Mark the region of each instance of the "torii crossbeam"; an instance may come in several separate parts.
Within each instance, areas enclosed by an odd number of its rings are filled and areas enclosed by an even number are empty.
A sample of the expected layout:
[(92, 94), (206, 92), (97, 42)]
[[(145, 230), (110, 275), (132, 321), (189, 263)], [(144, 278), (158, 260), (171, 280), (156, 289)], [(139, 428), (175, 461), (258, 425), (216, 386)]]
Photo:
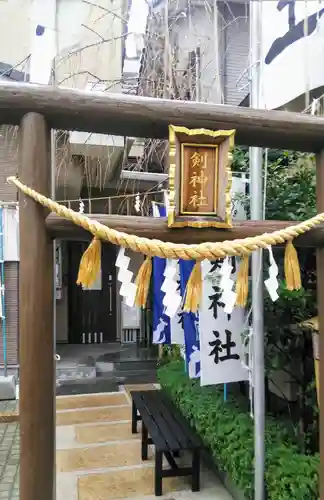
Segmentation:
[[(238, 144), (291, 149), (316, 153), (317, 183), (317, 212), (324, 212), (324, 119), (295, 113), (257, 110), (190, 102), (180, 102), (114, 94), (104, 94), (65, 90), (26, 84), (0, 84), (0, 120), (5, 124), (19, 125), (21, 135), (19, 176), (21, 181), (46, 196), (50, 195), (50, 128), (133, 136), (167, 138), (169, 123), (195, 128), (236, 129)], [(53, 215), (48, 215), (44, 209), (29, 197), (19, 192), (20, 212), (19, 326), (20, 372), (20, 429), (21, 435), (20, 500), (55, 500), (55, 452), (54, 447), (55, 419), (54, 396), (55, 392), (54, 353), (52, 330), (53, 306), (53, 237), (85, 238), (84, 231)], [(172, 231), (172, 238), (189, 242), (230, 239), (249, 236), (293, 224), (285, 222), (256, 221), (235, 224), (231, 230), (187, 229)], [(165, 221), (149, 221), (145, 218), (122, 218), (101, 215), (95, 217), (115, 228), (151, 237), (171, 239), (171, 233)], [(323, 227), (318, 227), (299, 239), (300, 245), (318, 246), (317, 261), (318, 311), (320, 330), (324, 329), (324, 268)], [(320, 434), (321, 474), (320, 495), (324, 499), (324, 412), (320, 416)], [(320, 372), (320, 399), (324, 401), (324, 361)], [(324, 342), (320, 342), (320, 357), (324, 360)]]

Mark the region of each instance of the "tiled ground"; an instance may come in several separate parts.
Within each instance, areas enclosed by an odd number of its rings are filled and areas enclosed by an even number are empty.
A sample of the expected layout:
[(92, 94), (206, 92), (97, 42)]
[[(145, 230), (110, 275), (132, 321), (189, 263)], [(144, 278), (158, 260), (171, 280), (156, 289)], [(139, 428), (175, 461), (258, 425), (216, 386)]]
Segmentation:
[[(148, 462), (142, 463), (140, 453), (140, 436), (131, 434), (130, 426), (131, 410), (129, 392), (135, 387), (127, 386), (121, 391), (116, 393), (57, 397), (57, 485), (56, 500), (116, 500), (121, 499), (154, 500), (154, 464), (152, 449)], [(0, 500), (19, 500), (19, 426), (14, 424), (0, 424)], [(203, 471), (201, 493), (192, 493), (187, 478), (169, 478), (163, 480), (164, 499), (173, 500), (232, 500), (215, 476), (207, 471)], [(155, 388), (152, 383), (149, 388)]]
[(10, 424), (0, 424), (0, 500), (19, 500), (19, 426), (15, 422)]

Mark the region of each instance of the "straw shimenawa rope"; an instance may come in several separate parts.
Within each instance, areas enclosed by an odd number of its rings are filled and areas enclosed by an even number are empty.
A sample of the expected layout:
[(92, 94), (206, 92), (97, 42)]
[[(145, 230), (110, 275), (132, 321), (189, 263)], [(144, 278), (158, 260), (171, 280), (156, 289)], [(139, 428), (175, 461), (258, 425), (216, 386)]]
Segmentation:
[(98, 239), (107, 241), (143, 254), (150, 257), (154, 256), (163, 258), (201, 261), (207, 259), (211, 261), (223, 258), (227, 256), (242, 256), (251, 254), (255, 250), (282, 243), (293, 240), (296, 237), (305, 233), (320, 223), (324, 222), (324, 213), (319, 214), (308, 220), (300, 223), (300, 224), (270, 233), (265, 233), (261, 235), (249, 238), (221, 242), (194, 244), (190, 245), (186, 244), (178, 244), (140, 237), (124, 233), (110, 228), (100, 223), (57, 203), (37, 192), (21, 182), (16, 177), (9, 177), (8, 182), (15, 184), (22, 192), (53, 212), (71, 221), (91, 233)]
[(136, 280), (137, 290), (134, 304), (145, 309), (147, 300), (152, 270), (152, 257), (171, 258), (190, 260), (197, 260), (187, 283), (184, 311), (195, 313), (198, 309), (201, 298), (202, 285), (201, 272), (201, 261), (205, 259), (212, 260), (221, 259), (227, 256), (238, 256), (242, 258), (236, 285), (237, 300), (235, 304), (239, 307), (245, 307), (248, 296), (248, 279), (249, 255), (258, 248), (265, 248), (275, 244), (287, 242), (285, 256), (285, 272), (287, 288), (291, 290), (298, 290), (301, 286), (300, 272), (297, 253), (292, 243), (293, 238), (304, 233), (324, 220), (324, 213), (297, 225), (270, 234), (266, 233), (256, 237), (216, 243), (203, 243), (198, 245), (176, 244), (131, 235), (115, 230), (55, 202), (30, 188), (14, 177), (9, 177), (8, 181), (15, 184), (20, 190), (53, 212), (73, 222), (93, 234), (94, 238), (81, 259), (77, 283), (85, 287), (90, 287), (96, 279), (100, 269), (101, 251), (101, 241), (106, 240), (119, 246), (143, 253), (146, 257), (138, 273)]

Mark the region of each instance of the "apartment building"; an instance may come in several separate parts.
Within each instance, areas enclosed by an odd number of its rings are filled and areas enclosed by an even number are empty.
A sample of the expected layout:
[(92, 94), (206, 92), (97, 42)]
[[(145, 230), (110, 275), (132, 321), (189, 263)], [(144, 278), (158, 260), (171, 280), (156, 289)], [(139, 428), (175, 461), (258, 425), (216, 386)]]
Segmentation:
[(182, 0), (175, 2), (164, 0), (155, 0), (152, 4), (148, 22), (140, 84), (140, 90), (143, 95), (151, 95), (181, 99), (195, 100), (233, 105), (240, 105), (248, 93), (249, 43), (249, 13), (248, 2), (241, 0), (224, 1)]
[[(29, 82), (35, 73), (35, 59), (30, 56), (41, 49), (35, 47), (35, 29), (38, 34), (55, 34), (56, 49), (53, 67), (50, 77), (59, 86), (119, 93), (125, 89), (123, 73), (127, 24), (130, 8), (128, 1), (120, 0), (97, 0), (93, 2), (84, 2), (80, 0), (57, 0), (54, 15), (42, 11), (42, 2), (37, 4), (41, 6), (36, 12), (32, 0), (14, 0), (0, 3), (0, 77), (2, 81)], [(130, 156), (141, 157), (142, 147), (134, 143), (134, 139), (70, 131), (55, 131), (56, 153), (55, 158), (56, 200), (69, 200), (71, 208), (79, 209), (79, 198), (83, 198), (83, 211), (121, 213), (134, 213), (134, 203), (131, 198), (120, 207), (120, 198), (108, 198), (116, 193), (117, 187), (121, 195), (134, 187), (128, 179), (121, 181), (121, 171)], [(107, 277), (90, 292), (83, 292), (76, 284), (76, 275), (81, 255), (86, 247), (86, 242), (60, 242), (57, 246), (56, 340), (63, 343), (104, 342), (120, 340), (122, 329), (121, 307), (115, 270), (115, 248), (105, 244), (102, 259), (102, 271)], [(7, 361), (10, 366), (18, 365), (18, 279), (19, 257), (14, 260), (6, 260), (4, 268), (5, 280), (5, 325), (7, 340)], [(16, 206), (17, 193), (14, 187), (6, 182), (7, 177), (18, 172), (18, 130), (2, 124), (0, 139), (0, 201)], [(0, 365), (3, 364), (3, 335), (0, 335)], [(133, 256), (132, 263), (135, 273), (141, 262)], [(47, 54), (50, 49), (50, 43), (47, 47)]]
[[(77, 0), (57, 0), (53, 18), (32, 8), (32, 0), (13, 0), (0, 3), (0, 71), (2, 80), (20, 82), (33, 80), (29, 74), (35, 74), (35, 58), (31, 60), (30, 53), (43, 49), (35, 48), (35, 30), (41, 34), (55, 32), (56, 50), (55, 63), (49, 76), (56, 85), (102, 91), (121, 92), (239, 104), (245, 96), (246, 74), (248, 51), (248, 18), (245, 4), (238, 2), (217, 2), (216, 22), (212, 9), (198, 0), (191, 2), (191, 12), (185, 2), (170, 2), (167, 33), (169, 61), (167, 67), (172, 67), (174, 72), (167, 70), (167, 77), (162, 76), (165, 72), (165, 31), (161, 12), (165, 11), (161, 2), (154, 3), (149, 12), (145, 41), (138, 32), (133, 35), (135, 49), (131, 55), (125, 53), (130, 5), (126, 0), (97, 0), (93, 2)], [(105, 212), (135, 215), (134, 197), (128, 197), (121, 203), (119, 194), (135, 194), (159, 184), (166, 172), (164, 162), (156, 161), (159, 149), (128, 138), (70, 131), (55, 131), (56, 153), (55, 157), (56, 199), (68, 203), (72, 208), (94, 213)], [(81, 256), (86, 247), (86, 242), (60, 242), (57, 247), (56, 339), (58, 343), (94, 343), (122, 341), (134, 341), (140, 327), (137, 316), (133, 329), (124, 319), (115, 269), (116, 248), (105, 244), (102, 256), (102, 276), (90, 291), (84, 291), (75, 284)], [(15, 256), (15, 260), (5, 260), (5, 302), (8, 364), (18, 364), (18, 279), (19, 257)], [(0, 201), (17, 204), (16, 189), (5, 181), (9, 175), (15, 175), (18, 169), (18, 131), (3, 124), (0, 137)], [(141, 255), (132, 255), (131, 269), (135, 274), (142, 261)], [(134, 170), (134, 163), (137, 170), (153, 173), (148, 181), (139, 178)], [(234, 179), (235, 191), (244, 189), (244, 182)], [(217, 48), (212, 33), (213, 28), (217, 35)], [(146, 198), (147, 208), (155, 196)], [(165, 93), (155, 91), (161, 87)], [(124, 338), (124, 326), (128, 332)]]

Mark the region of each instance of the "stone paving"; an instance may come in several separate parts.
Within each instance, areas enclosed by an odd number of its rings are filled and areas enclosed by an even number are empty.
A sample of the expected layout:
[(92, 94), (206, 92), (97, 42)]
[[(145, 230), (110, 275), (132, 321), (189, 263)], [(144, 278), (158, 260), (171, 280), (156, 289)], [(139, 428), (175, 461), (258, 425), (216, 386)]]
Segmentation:
[(0, 401), (0, 412), (8, 412), (8, 413), (16, 411), (18, 408), (18, 401), (14, 400), (9, 400), (11, 401)]
[(0, 500), (19, 500), (19, 425), (15, 423), (11, 423), (9, 424), (0, 424)]

